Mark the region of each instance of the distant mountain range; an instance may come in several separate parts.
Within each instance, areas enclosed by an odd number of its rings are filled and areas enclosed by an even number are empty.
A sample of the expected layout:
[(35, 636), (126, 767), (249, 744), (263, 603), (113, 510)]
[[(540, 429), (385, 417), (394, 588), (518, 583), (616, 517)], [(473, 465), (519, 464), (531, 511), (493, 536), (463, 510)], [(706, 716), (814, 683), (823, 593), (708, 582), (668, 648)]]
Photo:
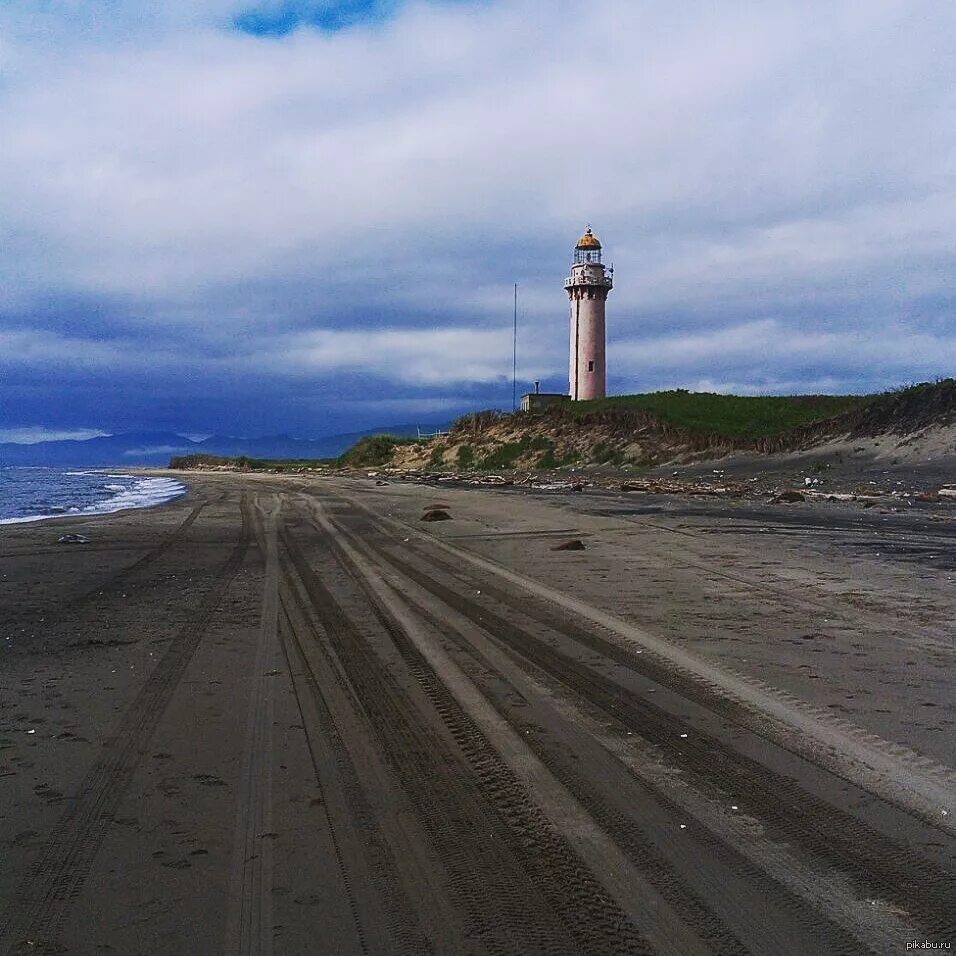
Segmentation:
[[(415, 435), (419, 426), (415, 424), (400, 424), (358, 432), (333, 435), (314, 439), (300, 439), (283, 435), (249, 438), (214, 435), (201, 441), (195, 441), (173, 432), (133, 432), (81, 440), (46, 441), (32, 444), (0, 443), (0, 466), (73, 466), (80, 467), (103, 466), (167, 465), (172, 456), (200, 453), (234, 456), (245, 455), (257, 458), (327, 458), (339, 455), (363, 436), (384, 433), (402, 436)], [(432, 433), (437, 429), (446, 429), (447, 425), (428, 424), (420, 426), (424, 432)]]

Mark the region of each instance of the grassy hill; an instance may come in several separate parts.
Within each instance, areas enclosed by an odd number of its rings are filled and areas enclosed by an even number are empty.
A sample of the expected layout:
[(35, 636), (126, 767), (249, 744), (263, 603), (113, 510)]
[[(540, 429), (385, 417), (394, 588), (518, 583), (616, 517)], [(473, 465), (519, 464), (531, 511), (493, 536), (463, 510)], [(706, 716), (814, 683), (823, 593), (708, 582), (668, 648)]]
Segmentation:
[(867, 395), (741, 396), (711, 393), (697, 393), (680, 389), (669, 391), (619, 396), (567, 404), (561, 411), (578, 419), (599, 418), (605, 413), (613, 415), (636, 411), (647, 413), (658, 419), (700, 434), (717, 435), (735, 438), (754, 439), (775, 435), (815, 422), (832, 418), (870, 404), (877, 396)]
[(622, 396), (552, 406), (539, 413), (478, 412), (458, 419), (447, 435), (419, 446), (395, 447), (388, 464), (400, 468), (422, 468), (428, 470), (482, 470), (547, 469), (591, 465), (650, 467), (668, 462), (714, 459), (733, 452), (772, 453), (809, 447), (835, 438), (885, 433), (908, 434), (933, 425), (948, 425), (956, 408), (956, 385), (952, 378), (871, 395), (739, 396), (678, 390)]
[(874, 395), (741, 396), (678, 390), (612, 397), (553, 406), (540, 413), (480, 411), (459, 418), (447, 433), (428, 440), (384, 434), (364, 436), (338, 458), (315, 461), (271, 461), (248, 458), (230, 459), (194, 455), (173, 460), (172, 467), (234, 467), (280, 471), (378, 467), (435, 471), (501, 471), (521, 468), (547, 470), (588, 465), (650, 467), (667, 462), (703, 460), (735, 452), (775, 453), (813, 446), (837, 437), (913, 434), (928, 427), (956, 425), (956, 380), (946, 379)]

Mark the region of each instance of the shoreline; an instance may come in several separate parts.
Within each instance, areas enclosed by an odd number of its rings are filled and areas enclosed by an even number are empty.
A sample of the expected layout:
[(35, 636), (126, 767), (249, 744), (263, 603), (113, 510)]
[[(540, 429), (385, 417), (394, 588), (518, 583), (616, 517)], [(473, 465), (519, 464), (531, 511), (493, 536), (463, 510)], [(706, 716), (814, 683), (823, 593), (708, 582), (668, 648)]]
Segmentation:
[(148, 474), (140, 469), (122, 469), (117, 466), (70, 470), (55, 466), (10, 466), (10, 470), (27, 471), (41, 471), (60, 478), (98, 476), (103, 478), (148, 480), (163, 484), (140, 489), (135, 485), (128, 488), (112, 489), (113, 495), (81, 508), (67, 509), (51, 514), (31, 514), (0, 517), (0, 528), (66, 519), (80, 519), (129, 511), (148, 510), (174, 501), (189, 493), (189, 485), (184, 479), (155, 470)]

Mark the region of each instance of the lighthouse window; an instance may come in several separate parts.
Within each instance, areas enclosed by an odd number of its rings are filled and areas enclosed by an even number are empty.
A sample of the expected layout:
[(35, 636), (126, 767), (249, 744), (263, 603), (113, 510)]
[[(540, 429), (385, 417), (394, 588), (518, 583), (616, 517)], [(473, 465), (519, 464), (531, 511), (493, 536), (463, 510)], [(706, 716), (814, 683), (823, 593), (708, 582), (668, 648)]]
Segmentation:
[(588, 364), (588, 371), (593, 373), (594, 369), (594, 361), (589, 361)]

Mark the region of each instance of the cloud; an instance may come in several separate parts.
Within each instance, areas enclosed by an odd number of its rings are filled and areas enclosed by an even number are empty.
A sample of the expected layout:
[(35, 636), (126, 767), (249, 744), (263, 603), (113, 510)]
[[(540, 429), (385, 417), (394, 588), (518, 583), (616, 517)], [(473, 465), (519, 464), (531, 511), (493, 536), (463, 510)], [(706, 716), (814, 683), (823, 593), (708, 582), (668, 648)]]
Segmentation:
[(688, 361), (726, 363), (750, 358), (756, 351), (772, 359), (793, 360), (815, 359), (823, 353), (839, 356), (850, 355), (853, 363), (868, 364), (880, 359), (901, 366), (911, 363), (929, 363), (929, 359), (938, 359), (947, 364), (956, 364), (956, 339), (919, 333), (901, 326), (889, 326), (889, 342), (870, 335), (866, 329), (847, 331), (833, 330), (807, 331), (775, 319), (766, 319), (677, 338), (666, 337), (618, 343), (615, 349), (618, 356), (630, 364), (681, 364)]
[(283, 348), (269, 356), (277, 369), (295, 369), (308, 374), (341, 372), (350, 376), (361, 370), (377, 377), (428, 386), (475, 381), (489, 381), (511, 377), (512, 329), (499, 328), (486, 330), (458, 329), (390, 330), (379, 332), (316, 331), (297, 336)]
[(0, 364), (14, 363), (23, 366), (39, 365), (51, 370), (62, 364), (79, 365), (97, 365), (111, 367), (124, 358), (140, 361), (136, 352), (127, 355), (114, 344), (68, 337), (40, 329), (22, 328), (0, 328)]
[(121, 453), (124, 457), (139, 458), (164, 454), (180, 454), (195, 451), (195, 445), (178, 445), (163, 444), (159, 445), (151, 445), (125, 450)]
[[(277, 416), (301, 400), (295, 390), (311, 375), (329, 397), (344, 379), (376, 400), (476, 402), (495, 393), (509, 364), (511, 283), (521, 284), (520, 375), (560, 384), (566, 374), (564, 273), (570, 245), (585, 222), (592, 221), (617, 268), (608, 322), (620, 387), (643, 387), (655, 379), (632, 342), (656, 342), (676, 383), (707, 377), (698, 342), (708, 341), (731, 383), (833, 380), (840, 389), (880, 377), (931, 377), (949, 369), (945, 343), (953, 336), (956, 135), (953, 55), (956, 9), (944, 0), (745, 6), (604, 0), (599, 17), (584, 17), (570, 0), (386, 4), (352, 13), (377, 22), (329, 32), (321, 17), (343, 4), (250, 4), (216, 0), (148, 5), (120, 0), (104, 8), (76, 1), (42, 5), (13, 0), (2, 7), (0, 191), (0, 359), (12, 383), (31, 369), (56, 390), (66, 377), (138, 373), (144, 426), (177, 370), (220, 394), (239, 394), (242, 376), (253, 376)], [(298, 28), (266, 39), (235, 28), (235, 19), (252, 10), (292, 16)], [(799, 352), (764, 347), (759, 335), (734, 345), (735, 330), (781, 321)], [(192, 430), (245, 430), (242, 422), (191, 419)], [(20, 390), (20, 421), (46, 420), (30, 413), (37, 393)], [(903, 328), (911, 346), (896, 349)]]
[(0, 442), (5, 442), (21, 444), (34, 444), (47, 441), (72, 440), (82, 441), (98, 437), (105, 437), (110, 434), (95, 428), (64, 429), (48, 428), (41, 426), (23, 426), (25, 427), (0, 428)]

